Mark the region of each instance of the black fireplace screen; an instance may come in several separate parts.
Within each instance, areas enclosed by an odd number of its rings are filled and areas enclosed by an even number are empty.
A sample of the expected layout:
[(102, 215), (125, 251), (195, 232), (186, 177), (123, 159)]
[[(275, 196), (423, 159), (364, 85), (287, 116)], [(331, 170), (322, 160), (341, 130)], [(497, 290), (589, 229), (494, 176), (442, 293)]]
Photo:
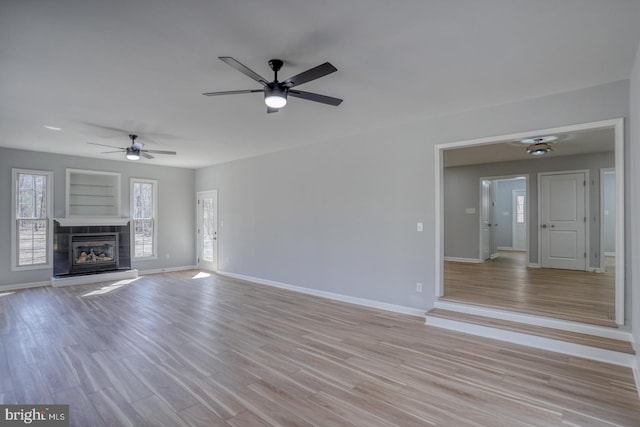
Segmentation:
[(97, 234), (89, 235), (71, 235), (71, 251), (70, 251), (72, 271), (94, 271), (117, 268), (118, 260), (118, 236), (115, 234), (107, 234), (103, 235)]

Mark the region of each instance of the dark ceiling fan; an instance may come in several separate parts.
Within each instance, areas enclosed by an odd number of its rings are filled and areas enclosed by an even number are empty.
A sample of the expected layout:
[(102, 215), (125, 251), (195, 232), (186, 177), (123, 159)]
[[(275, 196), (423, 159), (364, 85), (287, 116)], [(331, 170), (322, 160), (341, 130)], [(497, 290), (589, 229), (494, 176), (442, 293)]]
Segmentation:
[(278, 71), (283, 67), (284, 61), (277, 59), (271, 59), (268, 63), (274, 74), (274, 80), (270, 82), (232, 57), (218, 57), (224, 62), (262, 85), (263, 89), (253, 89), (203, 93), (203, 95), (208, 96), (228, 95), (250, 93), (264, 93), (264, 99), (267, 106), (267, 113), (272, 113), (277, 112), (286, 105), (288, 96), (299, 98), (329, 105), (338, 106), (344, 100), (315, 93), (302, 91), (292, 88), (327, 75), (338, 70), (328, 62), (326, 62), (289, 78), (281, 82), (278, 79)]
[(114, 148), (118, 150), (102, 152), (102, 154), (112, 153), (119, 152), (126, 152), (126, 158), (130, 160), (137, 160), (141, 157), (144, 157), (148, 159), (152, 159), (155, 157), (148, 153), (161, 154), (174, 155), (178, 154), (174, 151), (158, 150), (149, 150), (143, 149), (144, 143), (135, 140), (139, 137), (138, 136), (130, 133), (129, 137), (131, 140), (131, 145), (126, 147), (119, 147), (110, 145), (88, 142), (87, 143), (93, 145), (109, 147)]

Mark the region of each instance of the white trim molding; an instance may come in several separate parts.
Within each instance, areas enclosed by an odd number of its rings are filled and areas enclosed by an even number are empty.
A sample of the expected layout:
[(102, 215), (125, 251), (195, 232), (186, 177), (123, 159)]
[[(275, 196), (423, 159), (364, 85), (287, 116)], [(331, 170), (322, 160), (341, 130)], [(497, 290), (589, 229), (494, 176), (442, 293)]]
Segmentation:
[(199, 268), (195, 265), (188, 265), (190, 266), (185, 266), (171, 267), (155, 269), (141, 270), (139, 271), (139, 275), (150, 275), (163, 273), (172, 272), (192, 270), (196, 270)]
[(38, 282), (33, 282), (23, 283), (4, 285), (0, 285), (0, 293), (8, 291), (12, 291), (32, 288), (39, 287), (49, 286), (52, 284), (48, 281), (40, 281)]
[(638, 393), (639, 399), (640, 397), (640, 361), (636, 357), (635, 365), (632, 369), (634, 376), (636, 387), (636, 389)]
[(479, 259), (474, 258), (470, 258), (452, 257), (444, 256), (444, 261), (456, 262), (467, 263), (482, 263), (483, 261)]
[(118, 217), (66, 217), (64, 218), (52, 218), (56, 221), (63, 227), (80, 226), (126, 226), (132, 218)]
[(398, 313), (415, 316), (424, 317), (425, 313), (425, 309), (419, 309), (397, 305), (361, 298), (309, 288), (274, 281), (240, 274), (222, 271), (217, 271), (216, 274), (256, 284), (264, 285), (329, 299), (342, 302)]

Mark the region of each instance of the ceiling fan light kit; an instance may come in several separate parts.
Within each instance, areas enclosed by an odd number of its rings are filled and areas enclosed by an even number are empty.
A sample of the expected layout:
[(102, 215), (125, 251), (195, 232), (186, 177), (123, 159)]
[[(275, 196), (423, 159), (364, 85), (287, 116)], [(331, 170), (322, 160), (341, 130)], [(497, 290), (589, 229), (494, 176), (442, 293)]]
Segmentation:
[(265, 96), (264, 100), (267, 107), (277, 109), (283, 108), (287, 103), (287, 95), (286, 91), (276, 86), (276, 87), (265, 89)]
[(129, 160), (139, 160), (140, 158), (140, 154), (139, 150), (132, 147), (127, 147), (126, 150), (126, 158)]
[(114, 148), (118, 150), (103, 152), (104, 153), (124, 152), (128, 160), (139, 160), (141, 156), (147, 159), (152, 159), (155, 157), (148, 153), (161, 154), (174, 155), (178, 154), (174, 151), (160, 150), (151, 150), (143, 149), (144, 145), (145, 144), (135, 140), (139, 137), (134, 134), (130, 134), (129, 137), (131, 141), (131, 145), (127, 147), (119, 147), (111, 145), (88, 142), (88, 144), (101, 146)]
[(278, 72), (285, 63), (279, 59), (271, 59), (268, 63), (274, 74), (274, 79), (270, 82), (232, 57), (219, 57), (219, 59), (263, 86), (263, 89), (252, 89), (202, 93), (206, 96), (213, 96), (252, 93), (258, 93), (262, 92), (264, 95), (264, 101), (267, 107), (267, 113), (273, 113), (277, 112), (286, 105), (289, 96), (334, 106), (338, 106), (344, 100), (315, 93), (300, 91), (291, 89), (297, 86), (330, 74), (338, 70), (334, 66), (327, 62), (302, 72), (283, 81), (278, 81)]

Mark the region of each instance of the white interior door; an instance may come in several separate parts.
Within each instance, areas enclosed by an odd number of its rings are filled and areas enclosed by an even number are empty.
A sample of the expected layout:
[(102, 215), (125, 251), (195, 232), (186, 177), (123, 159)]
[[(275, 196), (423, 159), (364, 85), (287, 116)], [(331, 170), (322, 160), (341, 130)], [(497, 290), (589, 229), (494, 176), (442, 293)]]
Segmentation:
[(213, 191), (197, 192), (197, 230), (198, 252), (198, 268), (215, 271), (217, 268), (218, 249), (217, 244), (217, 221), (218, 213), (217, 190), (211, 190)]
[(541, 267), (546, 268), (552, 268), (576, 270), (586, 270), (587, 265), (586, 250), (586, 176), (584, 172), (562, 174), (540, 175), (540, 227)]
[(482, 248), (481, 259), (484, 261), (490, 259), (491, 252), (490, 247), (491, 207), (491, 195), (490, 188), (492, 183), (488, 180), (482, 180), (482, 196), (481, 219), (481, 224), (482, 230), (481, 234), (482, 238)]
[(527, 221), (526, 214), (527, 210), (526, 203), (526, 190), (512, 190), (512, 202), (513, 206), (512, 211), (512, 248), (518, 250), (526, 251), (526, 225)]

